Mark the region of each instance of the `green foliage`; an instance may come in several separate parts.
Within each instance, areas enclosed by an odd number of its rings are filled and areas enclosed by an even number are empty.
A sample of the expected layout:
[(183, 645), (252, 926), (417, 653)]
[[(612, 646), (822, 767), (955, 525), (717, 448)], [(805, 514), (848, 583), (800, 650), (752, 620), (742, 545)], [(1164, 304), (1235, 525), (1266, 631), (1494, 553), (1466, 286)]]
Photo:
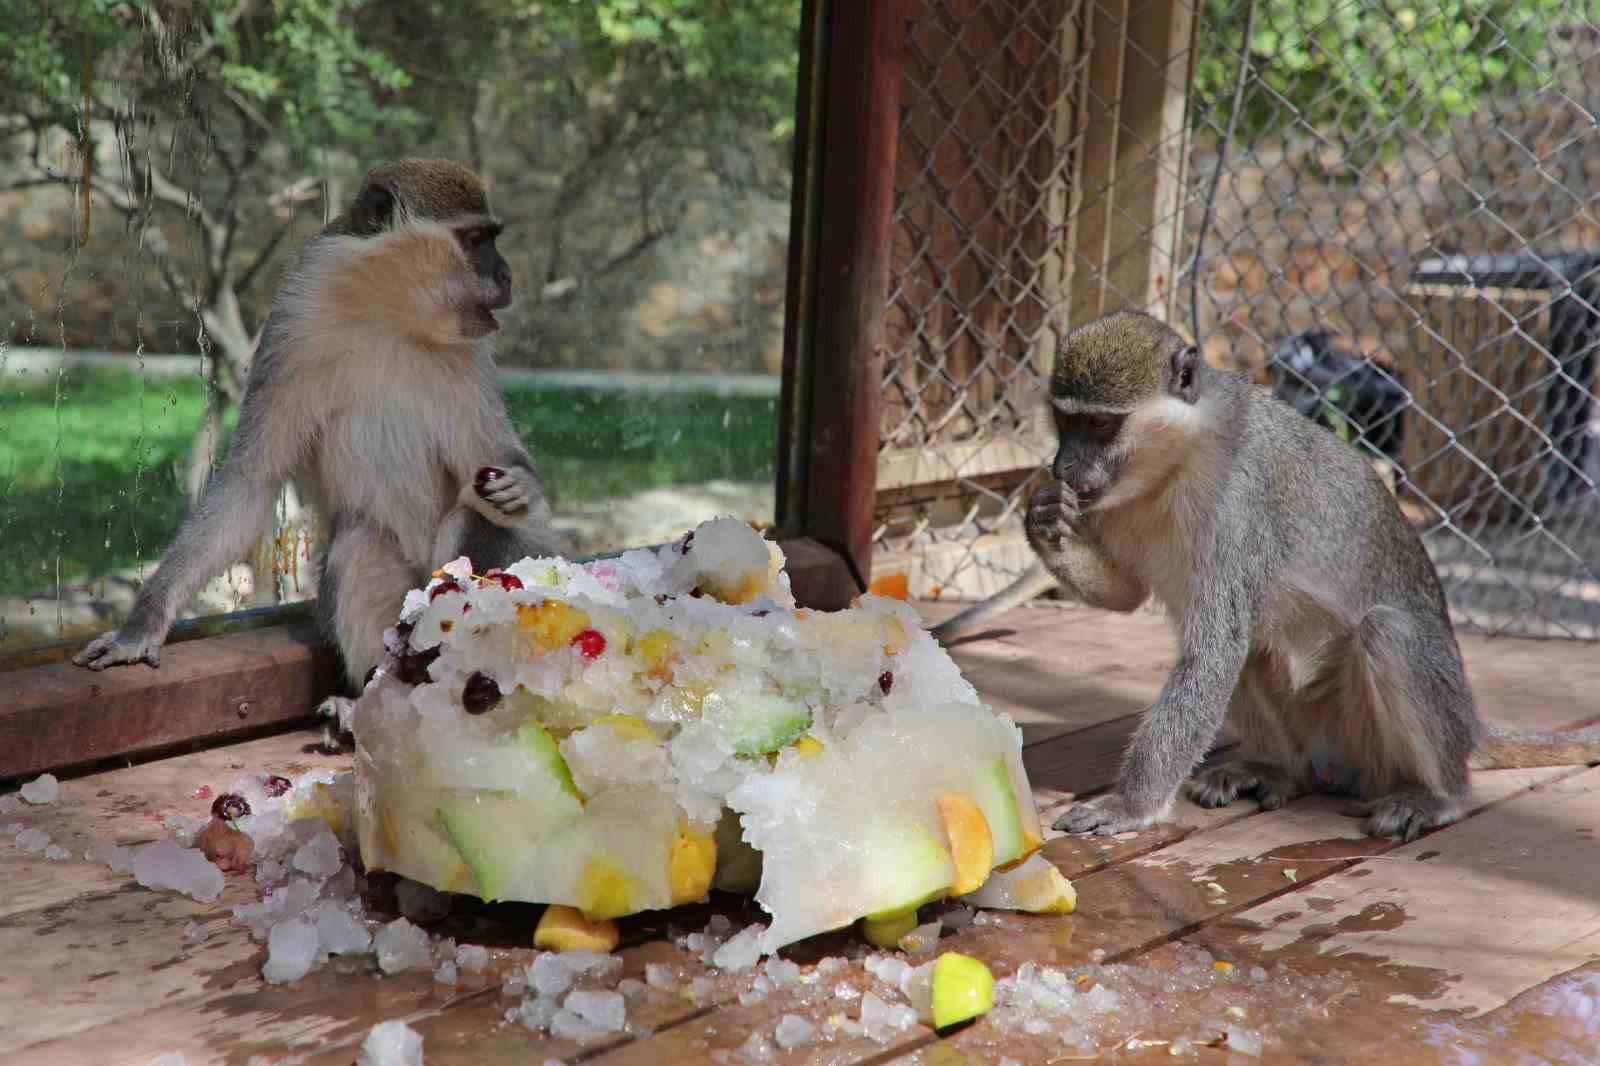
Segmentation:
[[(49, 589), (58, 571), (66, 581), (156, 559), (170, 540), (185, 509), (180, 474), (186, 463), (190, 438), (204, 411), (205, 391), (198, 377), (142, 380), (132, 372), (78, 371), (40, 378), (0, 377), (0, 543), (6, 543), (11, 564), (0, 570), (0, 595), (16, 595)], [(682, 393), (660, 395), (574, 388), (508, 389), (507, 405), (547, 484), (563, 505), (709, 479), (768, 480), (775, 465), (777, 418), (773, 399)], [(231, 429), (234, 412), (229, 410), (224, 431)]]
[(543, 70), (539, 95), (547, 103), (563, 99), (593, 107), (597, 90), (642, 110), (673, 113), (694, 122), (717, 121), (725, 117), (760, 118), (776, 138), (791, 134), (800, 0), (521, 0), (510, 19), (505, 38), (513, 58), (520, 54), (554, 60)]
[[(1411, 0), (1258, 0), (1249, 51), (1256, 80), (1247, 87), (1237, 129), (1242, 136), (1259, 136), (1299, 122), (1328, 136), (1365, 140), (1368, 151), (1392, 140), (1394, 126), (1421, 132), (1436, 130), (1476, 109), (1487, 94), (1535, 87), (1547, 76), (1543, 62), (1552, 25), (1575, 10), (1568, 0), (1442, 0), (1428, 5)], [(1249, 0), (1206, 0), (1201, 22), (1194, 85), (1197, 115), (1218, 129), (1225, 128), (1237, 74)]]
[(197, 94), (215, 91), (296, 150), (368, 138), (413, 125), (416, 115), (394, 101), (411, 77), (392, 57), (362, 41), (360, 26), (367, 0), (280, 0), (249, 4), (233, 0), (192, 0), (186, 3), (142, 3), (129, 0), (0, 0), (0, 105), (9, 113), (35, 115), (74, 131), (80, 118), (87, 78), (98, 106), (183, 113)]

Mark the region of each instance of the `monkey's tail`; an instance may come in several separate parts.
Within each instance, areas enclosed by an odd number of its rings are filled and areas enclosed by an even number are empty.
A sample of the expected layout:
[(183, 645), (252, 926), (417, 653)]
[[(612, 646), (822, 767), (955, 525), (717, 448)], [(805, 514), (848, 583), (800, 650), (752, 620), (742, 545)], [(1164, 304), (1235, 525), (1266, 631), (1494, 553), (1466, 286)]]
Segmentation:
[(1474, 769), (1510, 769), (1565, 765), (1600, 764), (1600, 725), (1578, 730), (1560, 731), (1489, 729), (1470, 758), (1470, 766)]
[(937, 640), (941, 642), (970, 629), (993, 616), (1018, 606), (1055, 586), (1056, 580), (1037, 560), (1022, 575), (1001, 591), (931, 628), (930, 633)]

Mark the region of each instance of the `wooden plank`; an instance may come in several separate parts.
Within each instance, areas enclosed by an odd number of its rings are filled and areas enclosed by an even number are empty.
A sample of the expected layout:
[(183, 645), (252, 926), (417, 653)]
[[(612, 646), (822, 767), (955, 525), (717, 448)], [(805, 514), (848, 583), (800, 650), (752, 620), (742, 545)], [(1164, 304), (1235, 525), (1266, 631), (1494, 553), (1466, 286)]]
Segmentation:
[(334, 691), (339, 672), (336, 656), (312, 625), (301, 623), (185, 642), (164, 649), (160, 669), (129, 665), (96, 673), (62, 662), (0, 674), (0, 780), (84, 764), (109, 757), (152, 753), (199, 740), (217, 742), (275, 725), (303, 720), (323, 697)]
[(876, 490), (881, 491), (1031, 469), (1048, 464), (1056, 449), (1054, 438), (1046, 436), (1012, 436), (966, 443), (943, 445), (936, 449), (910, 448), (888, 450), (881, 453), (877, 465)]
[(1254, 909), (1248, 916), (1255, 930), (1240, 940), (1269, 958), (1298, 950), (1325, 956), (1359, 954), (1386, 959), (1392, 966), (1432, 971), (1438, 975), (1434, 988), (1424, 993), (1397, 992), (1393, 1000), (1437, 1011), (1485, 1012), (1562, 972), (1600, 958), (1600, 859), (1595, 847), (1600, 825), (1600, 768), (1552, 782), (1444, 833), (1399, 848), (1366, 870), (1335, 875), (1316, 887), (1317, 906), (1308, 914), (1301, 900), (1280, 899)]
[[(1070, 916), (1007, 916), (1001, 923), (975, 927), (942, 941), (941, 950), (960, 950), (984, 960), (998, 977), (1013, 973), (1023, 962), (1062, 968), (1137, 959), (1181, 937), (1207, 942), (1200, 932), (1232, 928), (1244, 920), (1252, 930), (1259, 905), (1293, 893), (1293, 905), (1302, 906), (1335, 874), (1397, 849), (1398, 842), (1365, 837), (1357, 820), (1339, 814), (1340, 803), (1330, 798), (1310, 798), (1203, 833), (1076, 880), (1078, 911)], [(1002, 1038), (983, 1020), (936, 1043), (930, 1037), (914, 1038), (882, 1061), (935, 1063), (964, 1060), (950, 1056), (972, 1054), (976, 1061), (992, 1061), (997, 1044), (1021, 1061), (1043, 1061), (1060, 1052), (1060, 1042), (1046, 1034), (1028, 1039), (1012, 1033)], [(1580, 774), (1578, 767), (1482, 773), (1474, 778), (1469, 817), (1522, 797), (1537, 808), (1553, 784)], [(1460, 825), (1424, 837), (1437, 849)], [(1284, 876), (1292, 868), (1295, 881)]]
[(870, 577), (875, 475), (878, 445), (884, 308), (886, 296), (903, 37), (910, 0), (883, 0), (872, 4), (832, 3), (827, 10), (827, 87), (822, 122), (818, 258), (815, 277), (811, 350), (801, 364), (808, 368), (809, 420), (805, 435), (805, 510), (799, 531), (843, 552), (863, 588)]

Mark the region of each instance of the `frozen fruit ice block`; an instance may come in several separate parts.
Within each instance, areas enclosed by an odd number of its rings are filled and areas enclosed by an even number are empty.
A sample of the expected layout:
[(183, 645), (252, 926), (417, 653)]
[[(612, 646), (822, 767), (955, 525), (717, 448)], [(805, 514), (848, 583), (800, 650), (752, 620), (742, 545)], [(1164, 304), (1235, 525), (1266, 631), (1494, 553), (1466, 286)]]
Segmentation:
[(987, 708), (907, 604), (872, 595), (837, 613), (796, 609), (779, 549), (741, 521), (721, 519), (703, 524), (671, 546), (583, 564), (557, 559), (524, 559), (502, 572), (474, 573), (469, 559), (456, 560), (408, 597), (398, 625), (386, 635), (388, 655), (357, 703), (354, 822), (363, 863), (440, 889), (484, 898), (565, 904), (595, 921), (704, 899), (711, 886), (749, 892), (771, 913), (764, 951), (868, 916), (893, 915), (939, 897), (973, 892), (997, 869), (1033, 855), (1042, 839), (1013, 722)]

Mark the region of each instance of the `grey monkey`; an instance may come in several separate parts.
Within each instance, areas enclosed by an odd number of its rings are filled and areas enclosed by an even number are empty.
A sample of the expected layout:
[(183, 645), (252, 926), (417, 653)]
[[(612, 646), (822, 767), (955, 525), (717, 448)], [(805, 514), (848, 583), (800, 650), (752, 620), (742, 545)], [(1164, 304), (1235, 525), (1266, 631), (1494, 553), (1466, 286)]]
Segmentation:
[[(1268, 810), (1316, 788), (1349, 794), (1368, 834), (1409, 838), (1459, 818), (1471, 768), (1504, 768), (1600, 761), (1600, 728), (1564, 733), (1488, 730), (1480, 722), (1435, 568), (1389, 491), (1357, 451), (1241, 377), (1209, 367), (1180, 335), (1149, 315), (1124, 310), (1072, 329), (1059, 343), (1048, 392), (1060, 446), (1047, 481), (1031, 497), (1024, 528), (1043, 569), (1073, 597), (1093, 606), (1127, 613), (1154, 596), (1168, 612), (1179, 645), (1176, 665), (1130, 741), (1115, 791), (1091, 803), (1074, 804), (1055, 824), (1061, 830), (1110, 834), (1145, 826), (1167, 815), (1180, 791), (1203, 806), (1221, 806), (1250, 793)], [(1242, 756), (1195, 773), (1226, 719), (1242, 739)]]
[(161, 648), (179, 607), (209, 578), (245, 554), (266, 528), (280, 486), (291, 477), (322, 519), (325, 547), (318, 595), (320, 620), (341, 651), (348, 680), (358, 688), (383, 657), (383, 630), (395, 623), (406, 591), (422, 584), (437, 566), (465, 553), (479, 571), (558, 551), (544, 492), (529, 455), (508, 418), (496, 379), (491, 337), (500, 328), (494, 313), (512, 303), (512, 273), (495, 245), (502, 226), (490, 212), (482, 180), (468, 168), (445, 160), (405, 159), (371, 169), (348, 210), (306, 241), (280, 287), (252, 361), (229, 456), (185, 521), (121, 627), (92, 641), (73, 661), (92, 670), (134, 661), (159, 666)]

